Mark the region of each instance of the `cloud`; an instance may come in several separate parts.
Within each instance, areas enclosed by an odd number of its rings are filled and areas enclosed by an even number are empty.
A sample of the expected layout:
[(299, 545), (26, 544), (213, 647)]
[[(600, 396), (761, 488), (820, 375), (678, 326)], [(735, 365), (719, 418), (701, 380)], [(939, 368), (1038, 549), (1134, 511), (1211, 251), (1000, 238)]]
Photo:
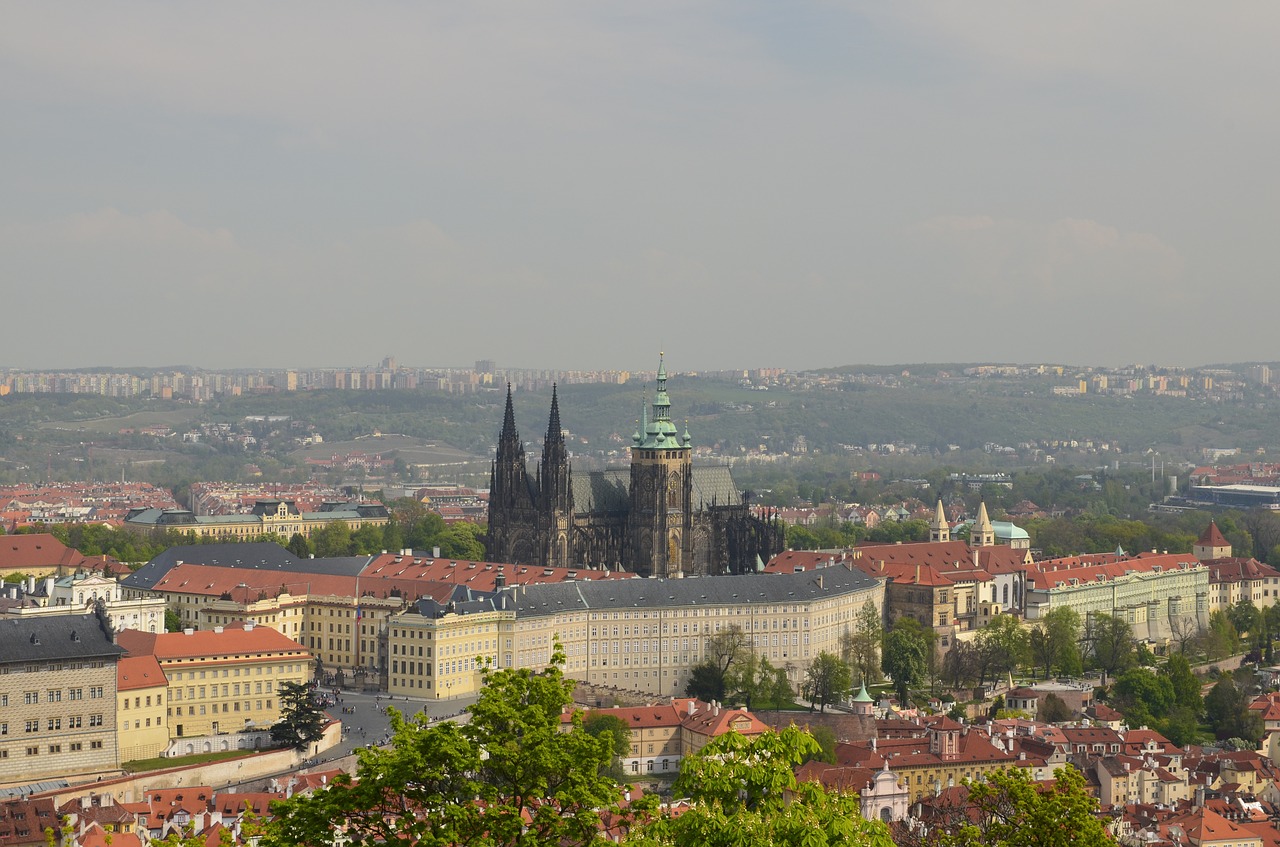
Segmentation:
[(206, 251), (234, 251), (238, 247), (231, 232), (224, 228), (204, 228), (186, 223), (168, 210), (155, 210), (134, 214), (123, 212), (113, 207), (90, 211), (40, 223), (0, 225), (0, 241), (11, 244), (51, 248), (122, 247), (139, 250), (152, 249), (168, 249)]

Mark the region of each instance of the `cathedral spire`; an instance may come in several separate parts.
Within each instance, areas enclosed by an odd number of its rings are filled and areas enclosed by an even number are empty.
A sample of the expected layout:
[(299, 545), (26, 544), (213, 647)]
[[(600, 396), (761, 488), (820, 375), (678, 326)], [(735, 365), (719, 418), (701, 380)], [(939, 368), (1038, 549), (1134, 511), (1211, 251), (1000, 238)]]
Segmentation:
[(563, 432), (560, 420), (560, 416), (558, 404), (557, 386), (553, 382), (553, 394), (546, 438), (546, 442), (557, 441), (563, 441)]
[(518, 458), (523, 464), (524, 449), (517, 430), (514, 418), (512, 385), (508, 381), (504, 419), (497, 447), (497, 463), (502, 464), (504, 460), (510, 461)]

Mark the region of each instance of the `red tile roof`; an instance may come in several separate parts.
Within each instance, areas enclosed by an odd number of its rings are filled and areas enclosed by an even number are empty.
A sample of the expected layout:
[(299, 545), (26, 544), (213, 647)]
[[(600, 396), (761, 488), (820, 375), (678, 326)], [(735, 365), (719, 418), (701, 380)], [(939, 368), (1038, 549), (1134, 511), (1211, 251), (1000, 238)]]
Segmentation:
[(118, 635), (116, 642), (134, 656), (151, 655), (161, 661), (199, 658), (215, 662), (239, 657), (275, 653), (289, 653), (304, 657), (310, 656), (306, 648), (269, 627), (259, 626), (248, 628), (243, 624), (233, 622), (219, 632), (215, 629), (173, 633), (150, 633), (137, 630), (125, 630)]
[(154, 655), (123, 656), (119, 661), (117, 667), (118, 690), (122, 691), (167, 686), (167, 679), (157, 660)]

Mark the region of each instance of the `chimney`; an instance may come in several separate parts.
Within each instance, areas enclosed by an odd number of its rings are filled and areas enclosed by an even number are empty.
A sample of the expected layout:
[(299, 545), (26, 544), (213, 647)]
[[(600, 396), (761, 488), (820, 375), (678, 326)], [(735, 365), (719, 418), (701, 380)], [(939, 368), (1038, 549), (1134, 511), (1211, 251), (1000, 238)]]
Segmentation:
[(825, 590), (824, 575), (820, 574), (817, 577), (817, 584), (820, 590)]
[(255, 626), (255, 622), (251, 620), (245, 620), (243, 623), (243, 628), (245, 632), (252, 632)]
[(187, 627), (183, 629), (183, 634), (189, 636), (194, 634), (194, 628)]
[(697, 713), (696, 700), (691, 698), (688, 702), (687, 707), (688, 715), (692, 716)]
[(432, 558), (436, 559), (440, 558), (440, 547), (436, 546), (432, 548)]
[(213, 627), (213, 631), (215, 634), (219, 634), (223, 633), (224, 629), (222, 625), (217, 625)]

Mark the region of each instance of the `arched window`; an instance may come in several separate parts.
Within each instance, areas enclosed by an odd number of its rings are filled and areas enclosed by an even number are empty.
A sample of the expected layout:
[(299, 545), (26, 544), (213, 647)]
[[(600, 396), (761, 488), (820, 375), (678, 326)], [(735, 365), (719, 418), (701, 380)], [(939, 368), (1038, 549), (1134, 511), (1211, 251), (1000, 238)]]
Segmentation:
[(890, 806), (881, 807), (880, 814), (880, 818), (883, 822), (888, 823), (892, 821), (892, 810)]

